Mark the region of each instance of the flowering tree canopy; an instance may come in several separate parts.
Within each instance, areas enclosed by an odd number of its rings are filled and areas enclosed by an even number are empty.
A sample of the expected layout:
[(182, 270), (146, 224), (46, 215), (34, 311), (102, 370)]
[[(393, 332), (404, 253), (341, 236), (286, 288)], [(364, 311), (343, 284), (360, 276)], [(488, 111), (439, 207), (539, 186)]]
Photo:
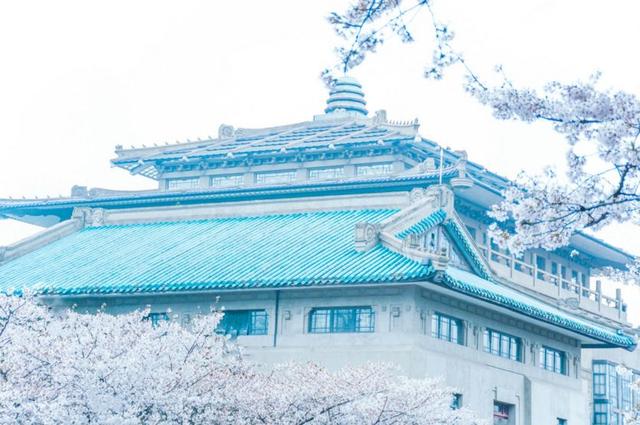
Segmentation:
[(0, 423), (59, 424), (416, 424), (479, 424), (465, 409), (451, 410), (452, 391), (437, 380), (401, 378), (391, 367), (374, 364), (332, 372), (313, 364), (294, 364), (278, 366), (270, 371), (260, 370), (244, 361), (238, 348), (225, 337), (214, 332), (221, 315), (213, 313), (194, 319), (188, 329), (173, 321), (160, 321), (155, 325), (144, 319), (148, 312), (141, 311), (115, 316), (99, 311), (94, 314), (82, 314), (72, 311), (54, 312), (28, 296), (23, 298), (0, 295)]
[[(497, 119), (548, 123), (567, 140), (569, 147), (566, 157), (569, 173), (561, 180), (554, 169), (547, 169), (535, 176), (520, 175), (513, 186), (505, 191), (503, 201), (493, 208), (492, 217), (502, 225), (493, 227), (493, 237), (517, 254), (528, 248), (554, 249), (568, 244), (571, 236), (577, 231), (588, 229), (596, 230), (615, 222), (640, 223), (640, 100), (632, 93), (598, 88), (598, 74), (585, 81), (566, 83), (552, 81), (541, 90), (516, 87), (498, 67), (502, 82), (492, 86), (482, 81), (466, 63), (462, 54), (456, 52), (452, 46), (454, 35), (452, 30), (437, 20), (429, 0), (360, 0), (343, 12), (330, 14), (328, 20), (345, 43), (337, 48), (338, 65), (323, 72), (323, 78), (329, 82), (333, 71), (346, 72), (359, 64), (390, 36), (398, 36), (403, 43), (414, 41), (409, 24), (415, 14), (425, 11), (430, 15), (436, 43), (432, 57), (423, 74), (428, 78), (440, 79), (447, 67), (458, 63), (466, 72), (465, 87), (467, 92), (483, 104), (491, 108)], [(632, 276), (639, 278), (640, 263), (628, 266)]]

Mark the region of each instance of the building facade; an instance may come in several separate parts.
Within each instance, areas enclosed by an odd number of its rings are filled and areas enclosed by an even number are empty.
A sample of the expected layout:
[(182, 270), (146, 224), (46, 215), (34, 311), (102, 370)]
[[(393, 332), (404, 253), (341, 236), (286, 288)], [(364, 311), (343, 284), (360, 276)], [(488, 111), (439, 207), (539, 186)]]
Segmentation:
[(607, 266), (620, 268), (633, 259), (627, 254), (587, 235), (575, 234), (570, 247), (552, 252), (532, 250), (519, 259), (493, 243), (486, 232), (491, 221), (486, 213), (510, 182), (467, 160), (465, 153), (446, 150), (419, 135), (417, 121), (397, 122), (388, 120), (383, 110), (369, 116), (361, 84), (345, 76), (332, 88), (325, 111), (310, 121), (266, 129), (238, 129), (223, 124), (217, 138), (171, 145), (125, 149), (117, 145), (113, 165), (158, 181), (157, 191), (126, 192), (74, 187), (70, 198), (40, 200), (0, 201), (0, 218), (11, 218), (46, 227), (41, 233), (0, 250), (0, 288), (5, 291), (29, 288), (57, 309), (72, 306), (89, 312), (103, 305), (113, 314), (150, 306), (150, 321), (175, 320), (187, 326), (193, 317), (224, 306), (226, 314), (218, 331), (228, 333), (246, 347), (249, 360), (266, 365), (289, 360), (313, 360), (333, 368), (370, 361), (393, 362), (412, 377), (440, 376), (457, 391), (451, 407), (467, 406), (496, 425), (621, 424), (638, 397), (629, 387), (640, 364), (636, 351), (636, 332), (626, 320), (626, 306), (619, 291), (612, 297), (603, 292), (601, 283), (591, 278), (592, 269)]

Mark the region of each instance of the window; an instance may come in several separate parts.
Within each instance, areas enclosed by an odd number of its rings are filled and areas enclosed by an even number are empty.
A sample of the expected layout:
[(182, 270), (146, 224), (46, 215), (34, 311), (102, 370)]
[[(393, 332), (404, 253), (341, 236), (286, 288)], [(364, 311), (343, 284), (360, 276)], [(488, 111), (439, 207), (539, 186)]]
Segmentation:
[(501, 332), (490, 329), (486, 329), (484, 332), (484, 348), (486, 352), (502, 357), (517, 361), (521, 361), (521, 348), (522, 344), (521, 339)]
[(566, 419), (561, 418), (557, 418), (557, 425), (567, 425), (568, 423)]
[(593, 373), (593, 398), (594, 396), (593, 424), (598, 425), (608, 424), (608, 425), (625, 423), (623, 413), (631, 408), (638, 399), (637, 390), (633, 389), (632, 385), (640, 376), (637, 371), (630, 371), (629, 375), (617, 373), (617, 364), (600, 360), (595, 360), (592, 365)]
[(609, 425), (608, 416), (608, 404), (598, 401), (594, 402), (594, 416), (593, 425)]
[(562, 374), (566, 374), (566, 355), (564, 352), (557, 350), (544, 346), (540, 347), (540, 367), (547, 370), (557, 373)]
[(594, 397), (606, 397), (607, 392), (606, 389), (607, 379), (607, 375), (606, 364), (602, 363), (593, 363), (593, 391)]
[(309, 170), (309, 179), (314, 181), (323, 180), (331, 180), (338, 179), (344, 177), (344, 167), (335, 167), (315, 168)]
[(551, 273), (553, 276), (551, 279), (551, 283), (552, 283), (557, 286), (558, 284), (559, 286), (558, 277), (558, 263), (552, 261), (551, 264)]
[(296, 180), (296, 170), (291, 170), (287, 171), (269, 172), (256, 173), (256, 180), (257, 184), (275, 184), (288, 183), (292, 182)]
[(266, 335), (268, 331), (268, 317), (265, 310), (234, 310), (230, 311), (226, 311), (216, 330), (217, 332), (236, 336), (239, 335)]
[(560, 267), (561, 272), (562, 286), (563, 289), (568, 289), (568, 286), (566, 282), (565, 282), (567, 279), (567, 268), (565, 265), (561, 265), (561, 269)]
[(233, 175), (227, 175), (211, 176), (210, 181), (210, 186), (215, 187), (222, 187), (220, 188), (241, 186), (244, 181), (244, 175), (240, 174)]
[(150, 321), (153, 327), (157, 327), (161, 322), (162, 321), (169, 321), (170, 319), (168, 313), (164, 312), (153, 312), (155, 313), (150, 313), (143, 319)]
[(538, 271), (537, 275), (537, 279), (545, 280), (544, 279), (545, 277), (543, 272), (547, 271), (546, 270), (546, 259), (543, 257), (536, 255), (536, 266)]
[(353, 332), (357, 333), (374, 332), (374, 313), (372, 307), (335, 307), (331, 308), (315, 308), (310, 311), (308, 330), (311, 333), (344, 333)]
[(393, 163), (380, 163), (382, 164), (360, 165), (356, 167), (356, 176), (377, 176), (389, 174), (393, 172)]
[(503, 425), (512, 424), (513, 422), (511, 419), (516, 416), (513, 414), (514, 406), (509, 404), (494, 401), (493, 418), (493, 425)]
[(589, 288), (590, 288), (590, 284), (587, 276), (584, 272), (580, 274), (581, 284), (582, 288), (585, 288), (582, 295), (585, 297), (589, 297), (590, 293)]
[(438, 313), (434, 313), (432, 317), (432, 337), (459, 344), (464, 344), (463, 333), (463, 322), (458, 319)]
[(456, 410), (461, 408), (462, 406), (462, 394), (457, 393), (453, 393), (452, 398), (451, 404), (450, 406), (452, 410)]
[(176, 178), (167, 180), (167, 186), (166, 186), (168, 190), (172, 190), (191, 189), (198, 188), (199, 184), (199, 180), (198, 176), (193, 178)]

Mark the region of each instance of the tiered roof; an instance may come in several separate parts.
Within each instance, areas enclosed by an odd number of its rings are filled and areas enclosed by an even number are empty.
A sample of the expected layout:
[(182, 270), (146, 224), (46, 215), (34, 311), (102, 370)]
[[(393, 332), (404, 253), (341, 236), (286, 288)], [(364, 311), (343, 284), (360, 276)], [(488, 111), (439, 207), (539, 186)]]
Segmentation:
[[(325, 113), (311, 121), (269, 129), (245, 130), (222, 125), (218, 137), (171, 146), (118, 149), (113, 164), (134, 173), (157, 179), (165, 172), (386, 155), (402, 155), (416, 166), (404, 172), (378, 178), (351, 178), (340, 181), (310, 182), (221, 189), (211, 188), (131, 193), (97, 192), (61, 199), (0, 201), (0, 218), (37, 219), (48, 225), (63, 222), (42, 238), (47, 244), (31, 241), (24, 246), (0, 248), (0, 291), (29, 288), (49, 296), (164, 293), (168, 292), (337, 285), (396, 285), (409, 282), (476, 299), (569, 331), (609, 346), (633, 348), (636, 340), (621, 332), (580, 318), (496, 282), (483, 256), (478, 253), (455, 209), (485, 208), (498, 200), (500, 191), (510, 182), (467, 160), (465, 153), (446, 150), (419, 136), (417, 122), (394, 123), (387, 120), (384, 111), (369, 119), (360, 85), (346, 78), (332, 90)], [(201, 220), (109, 225), (101, 216), (88, 223), (87, 217), (100, 212), (134, 208), (300, 198), (374, 193), (403, 192), (419, 195), (406, 210), (378, 209), (363, 205), (358, 210), (287, 213), (242, 217), (212, 217)], [(573, 242), (595, 264), (621, 266), (632, 257), (586, 235), (577, 235)], [(442, 256), (442, 246), (430, 253), (416, 247), (416, 241), (437, 227), (454, 247), (462, 262), (455, 265)], [(468, 188), (459, 196), (454, 197), (449, 187)]]

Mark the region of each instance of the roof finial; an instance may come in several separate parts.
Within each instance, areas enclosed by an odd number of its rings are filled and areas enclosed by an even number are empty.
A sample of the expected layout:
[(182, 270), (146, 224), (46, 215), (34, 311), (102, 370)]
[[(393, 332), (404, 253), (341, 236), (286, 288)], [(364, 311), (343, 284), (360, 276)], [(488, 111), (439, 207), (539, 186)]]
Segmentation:
[(363, 115), (367, 115), (366, 103), (361, 84), (352, 77), (344, 76), (337, 79), (330, 92), (330, 95), (325, 109), (325, 113), (329, 113), (341, 111), (355, 112)]

